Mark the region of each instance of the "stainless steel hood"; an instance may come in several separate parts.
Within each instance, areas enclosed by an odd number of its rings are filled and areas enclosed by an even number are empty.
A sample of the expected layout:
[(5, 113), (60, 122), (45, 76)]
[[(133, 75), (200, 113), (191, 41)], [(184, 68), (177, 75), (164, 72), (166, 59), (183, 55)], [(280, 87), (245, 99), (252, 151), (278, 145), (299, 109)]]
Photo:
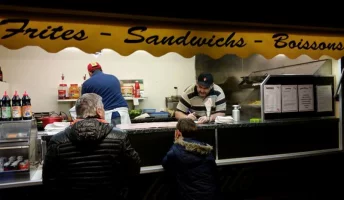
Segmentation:
[(248, 88), (258, 88), (260, 87), (260, 83), (269, 75), (284, 75), (288, 74), (309, 75), (313, 75), (320, 74), (321, 68), (326, 62), (331, 61), (329, 60), (317, 60), (319, 61), (315, 61), (309, 62), (296, 64), (278, 67), (275, 68), (262, 70), (254, 71), (247, 76), (241, 77), (242, 79), (241, 83), (239, 84), (239, 88), (243, 89)]

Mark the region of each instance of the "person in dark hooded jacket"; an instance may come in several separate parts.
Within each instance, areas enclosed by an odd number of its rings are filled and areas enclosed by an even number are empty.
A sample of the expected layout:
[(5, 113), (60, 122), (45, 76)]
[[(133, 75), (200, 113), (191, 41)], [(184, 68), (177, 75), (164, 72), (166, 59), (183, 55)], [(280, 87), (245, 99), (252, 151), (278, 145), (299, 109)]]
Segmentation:
[(197, 127), (194, 121), (189, 118), (183, 118), (178, 120), (177, 126), (175, 132), (175, 139), (174, 143), (162, 161), (163, 168), (165, 169), (168, 179), (173, 183), (177, 191), (175, 199), (182, 200), (218, 200), (221, 196), (219, 191), (217, 173), (217, 166), (214, 157), (212, 153), (213, 147), (208, 144), (190, 138), (195, 137)]
[(43, 185), (47, 192), (47, 199), (103, 199), (111, 197), (111, 199), (124, 199), (128, 191), (126, 180), (140, 173), (140, 158), (137, 152), (133, 149), (126, 133), (121, 130), (110, 125), (104, 119), (104, 107), (100, 96), (93, 93), (88, 93), (81, 96), (76, 102), (76, 106), (77, 120), (63, 131), (53, 136), (49, 142), (43, 165)]

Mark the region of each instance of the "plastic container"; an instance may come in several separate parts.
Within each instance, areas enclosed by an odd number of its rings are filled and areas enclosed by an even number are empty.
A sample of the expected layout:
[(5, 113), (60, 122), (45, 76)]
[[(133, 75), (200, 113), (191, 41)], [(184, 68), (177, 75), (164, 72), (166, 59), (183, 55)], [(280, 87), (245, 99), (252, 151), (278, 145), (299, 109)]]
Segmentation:
[(168, 118), (169, 114), (168, 112), (164, 112), (163, 111), (159, 112), (149, 113), (150, 117), (161, 118)]
[(58, 93), (58, 99), (63, 100), (61, 99), (66, 99), (67, 95), (67, 84), (59, 84)]
[(142, 109), (142, 113), (146, 113), (150, 114), (151, 113), (155, 113), (156, 111), (156, 109)]
[(72, 99), (78, 99), (80, 96), (80, 91), (78, 85), (79, 84), (70, 84), (69, 93), (69, 98)]

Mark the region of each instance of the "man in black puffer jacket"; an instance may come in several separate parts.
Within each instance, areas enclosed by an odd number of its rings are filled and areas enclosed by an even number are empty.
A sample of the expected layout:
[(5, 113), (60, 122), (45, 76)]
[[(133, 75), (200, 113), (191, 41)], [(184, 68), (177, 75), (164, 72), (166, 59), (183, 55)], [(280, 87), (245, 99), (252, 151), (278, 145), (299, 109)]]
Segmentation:
[(138, 154), (131, 146), (130, 142), (126, 133), (120, 129), (114, 128), (104, 120), (104, 110), (101, 97), (97, 94), (90, 93), (82, 95), (77, 101), (76, 106), (77, 120), (69, 127), (52, 137), (49, 143), (43, 166), (43, 184), (48, 194), (47, 199), (55, 198), (58, 199), (98, 199), (111, 197), (111, 199), (123, 199), (127, 192), (126, 183), (131, 177), (140, 174), (140, 159)]
[(167, 176), (171, 181), (176, 189), (176, 193), (174, 199), (179, 200), (217, 200), (221, 199), (221, 196), (219, 188), (219, 183), (217, 171), (217, 167), (214, 156), (212, 154), (213, 147), (208, 144), (193, 139), (197, 133), (197, 127), (194, 121), (189, 118), (183, 118), (178, 120), (177, 126), (175, 132), (175, 141), (171, 148), (164, 158), (162, 164), (166, 172)]

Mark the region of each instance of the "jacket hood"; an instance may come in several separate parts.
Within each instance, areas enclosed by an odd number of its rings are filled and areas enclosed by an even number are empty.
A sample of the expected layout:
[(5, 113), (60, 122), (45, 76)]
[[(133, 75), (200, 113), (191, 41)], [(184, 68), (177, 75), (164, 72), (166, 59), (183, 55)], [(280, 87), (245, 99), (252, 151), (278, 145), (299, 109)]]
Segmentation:
[(203, 143), (189, 139), (185, 139), (182, 137), (180, 137), (173, 143), (178, 144), (184, 147), (186, 151), (193, 152), (198, 154), (205, 155), (210, 154), (213, 149), (214, 148), (210, 145), (209, 144)]
[[(192, 164), (192, 165), (203, 162), (205, 158), (207, 159), (212, 157), (211, 151), (212, 153), (213, 148), (211, 145), (194, 140), (188, 138), (184, 138), (180, 137), (173, 143), (177, 144), (173, 146), (175, 152), (177, 156), (179, 161), (185, 164)], [(189, 152), (190, 153), (185, 153), (185, 152)]]
[(86, 119), (78, 121), (71, 126), (70, 131), (69, 130), (67, 135), (71, 142), (76, 143), (81, 143), (79, 142), (88, 143), (97, 143), (102, 141), (111, 131), (113, 127), (112, 126), (97, 119), (91, 119)]

